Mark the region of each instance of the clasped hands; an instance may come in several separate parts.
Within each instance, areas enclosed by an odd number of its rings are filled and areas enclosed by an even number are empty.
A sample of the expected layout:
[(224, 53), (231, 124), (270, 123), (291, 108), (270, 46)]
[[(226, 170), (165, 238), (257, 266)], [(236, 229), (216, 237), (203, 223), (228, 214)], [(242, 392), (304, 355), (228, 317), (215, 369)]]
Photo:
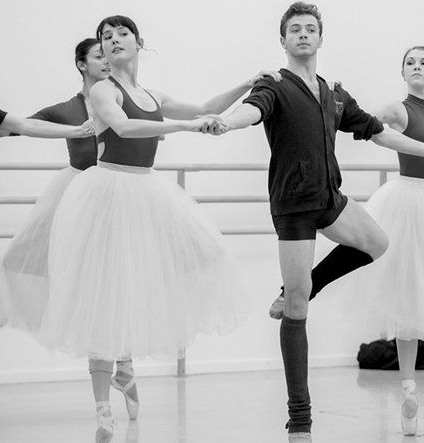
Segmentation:
[(230, 130), (230, 125), (226, 122), (224, 118), (219, 115), (215, 114), (208, 114), (210, 115), (205, 115), (194, 120), (193, 121), (193, 128), (194, 132), (201, 132), (205, 134), (218, 135), (224, 134)]

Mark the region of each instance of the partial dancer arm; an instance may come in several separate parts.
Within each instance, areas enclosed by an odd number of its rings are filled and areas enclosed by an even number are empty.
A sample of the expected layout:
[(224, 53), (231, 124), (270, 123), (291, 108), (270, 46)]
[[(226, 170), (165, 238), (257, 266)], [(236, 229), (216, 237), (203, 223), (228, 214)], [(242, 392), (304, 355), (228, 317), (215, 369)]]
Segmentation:
[(85, 138), (93, 135), (94, 131), (93, 125), (91, 121), (86, 121), (83, 125), (77, 126), (64, 125), (33, 119), (28, 119), (0, 111), (0, 129), (15, 133), (32, 137), (49, 138)]
[(340, 88), (339, 90), (343, 101), (344, 109), (339, 128), (343, 132), (352, 132), (356, 140), (364, 139), (373, 141), (377, 145), (399, 152), (424, 157), (424, 143), (411, 139), (397, 131), (404, 130), (404, 122), (402, 118), (401, 108), (395, 105), (391, 105), (380, 111), (380, 115), (389, 124), (382, 125), (381, 121), (362, 110), (357, 103), (347, 92)]
[(185, 120), (192, 119), (200, 115), (213, 114), (219, 114), (227, 109), (252, 88), (262, 79), (267, 76), (278, 82), (282, 79), (280, 73), (273, 71), (260, 71), (257, 75), (236, 87), (212, 98), (204, 103), (199, 105), (182, 102), (158, 91), (151, 91), (159, 100), (164, 117), (174, 119)]
[(371, 140), (378, 145), (399, 152), (412, 155), (420, 156), (424, 157), (424, 143), (418, 141), (408, 137), (395, 130), (384, 124), (384, 130), (381, 132), (372, 136)]
[(120, 137), (125, 138), (146, 138), (159, 136), (172, 133), (184, 131), (197, 132), (201, 131), (202, 127), (214, 122), (214, 118), (204, 117), (188, 121), (174, 121), (166, 122), (137, 119), (129, 119), (118, 103), (118, 92), (113, 85), (105, 82), (99, 82), (92, 87), (90, 93), (90, 100), (96, 115), (99, 120), (96, 124), (97, 133), (100, 133), (109, 127)]

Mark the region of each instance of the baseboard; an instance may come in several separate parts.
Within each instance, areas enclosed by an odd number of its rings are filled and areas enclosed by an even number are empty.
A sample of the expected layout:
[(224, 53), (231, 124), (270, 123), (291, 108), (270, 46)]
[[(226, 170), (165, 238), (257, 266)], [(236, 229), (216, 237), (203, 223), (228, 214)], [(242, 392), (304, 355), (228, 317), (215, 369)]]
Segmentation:
[[(253, 360), (235, 360), (186, 362), (186, 375), (215, 373), (278, 370), (282, 370), (282, 363), (281, 359), (257, 359)], [(45, 369), (14, 371), (0, 371), (0, 384), (62, 381), (83, 380), (89, 379), (88, 369), (82, 368), (58, 368), (56, 369)], [(176, 376), (177, 372), (176, 363), (170, 363), (151, 362), (147, 363), (136, 363), (134, 366), (137, 376), (145, 377), (154, 376)], [(341, 355), (337, 356), (320, 356), (310, 357), (309, 364), (310, 368), (353, 366), (357, 364), (356, 355)]]

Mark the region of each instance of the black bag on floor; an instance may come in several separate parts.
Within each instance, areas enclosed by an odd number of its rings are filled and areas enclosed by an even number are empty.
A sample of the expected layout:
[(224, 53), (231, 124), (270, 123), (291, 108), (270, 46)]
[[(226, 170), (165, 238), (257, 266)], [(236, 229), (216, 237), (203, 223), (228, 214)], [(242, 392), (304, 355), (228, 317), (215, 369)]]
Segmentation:
[[(372, 342), (368, 344), (361, 344), (357, 357), (360, 369), (373, 369), (394, 370), (398, 370), (399, 368), (396, 343), (395, 339), (389, 341), (383, 339)], [(416, 365), (416, 369), (424, 369), (424, 342), (419, 339), (418, 344), (417, 358)]]

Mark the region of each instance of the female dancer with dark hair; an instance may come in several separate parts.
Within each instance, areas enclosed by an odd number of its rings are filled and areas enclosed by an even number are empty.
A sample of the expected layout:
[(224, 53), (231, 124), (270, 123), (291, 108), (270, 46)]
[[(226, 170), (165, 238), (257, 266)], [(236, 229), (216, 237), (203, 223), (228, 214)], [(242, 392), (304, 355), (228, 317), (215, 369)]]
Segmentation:
[[(66, 188), (76, 174), (96, 164), (97, 160), (97, 146), (94, 134), (94, 126), (91, 119), (92, 113), (88, 92), (95, 83), (108, 77), (110, 71), (97, 39), (88, 37), (75, 47), (75, 64), (83, 78), (82, 90), (69, 100), (42, 109), (27, 119), (12, 118), (8, 115), (5, 122), (0, 128), (16, 134), (23, 133), (29, 135), (40, 136), (40, 132), (34, 130), (30, 134), (28, 127), (37, 129), (40, 124), (56, 131), (46, 133), (48, 137), (65, 137), (69, 151), (70, 166), (59, 172), (37, 201), (26, 223), (20, 229), (10, 244), (1, 262), (0, 271), (0, 311), (9, 325), (37, 331), (48, 296), (48, 252), (50, 231), (55, 211)], [(130, 356), (125, 356), (117, 362), (117, 372), (113, 379), (113, 386), (124, 392), (130, 415), (134, 415), (138, 404), (136, 388), (127, 384), (131, 379), (127, 373), (132, 370), (132, 362)], [(34, 119), (55, 123), (35, 123)], [(79, 125), (84, 122), (83, 127), (62, 125)], [(82, 131), (85, 138), (79, 138)]]
[[(114, 360), (130, 355), (141, 357), (175, 358), (179, 348), (190, 345), (199, 332), (230, 332), (245, 318), (245, 293), (239, 279), (234, 261), (219, 231), (198, 205), (176, 185), (160, 178), (152, 169), (159, 136), (180, 131), (199, 132), (207, 126), (219, 124), (216, 119), (195, 116), (224, 111), (255, 84), (261, 74), (229, 91), (211, 99), (203, 105), (193, 105), (178, 101), (158, 91), (147, 91), (138, 84), (138, 52), (144, 46), (135, 23), (127, 17), (115, 16), (103, 20), (96, 31), (111, 70), (111, 77), (92, 86), (90, 100), (93, 108), (99, 151), (99, 164), (77, 175), (66, 190), (56, 213), (50, 237), (49, 260), (49, 299), (43, 309), (38, 338), (49, 347), (63, 350), (74, 355), (88, 355), (97, 410), (98, 428), (95, 441), (109, 442), (115, 429), (109, 403), (109, 389)], [(136, 394), (131, 396), (130, 389), (135, 389), (132, 368), (123, 366), (130, 378), (123, 389), (131, 419), (136, 417), (138, 404)], [(267, 73), (278, 80), (279, 73)]]
[[(75, 52), (75, 64), (83, 76), (83, 87), (81, 92), (67, 101), (42, 109), (28, 119), (22, 119), (21, 125), (34, 125), (33, 119), (45, 121), (44, 125), (55, 127), (57, 132), (56, 137), (66, 138), (71, 166), (59, 172), (38, 200), (25, 224), (19, 230), (10, 244), (0, 264), (0, 308), (0, 317), (13, 325), (21, 325), (30, 330), (37, 327), (40, 321), (40, 309), (46, 302), (48, 294), (48, 247), (51, 224), (57, 207), (65, 189), (78, 172), (96, 164), (97, 149), (88, 96), (89, 89), (95, 82), (107, 78), (109, 71), (98, 41), (94, 39), (86, 39), (77, 45)], [(11, 129), (13, 133), (21, 133), (19, 127), (5, 126), (9, 116), (2, 125), (3, 130)], [(84, 138), (74, 134), (79, 127), (84, 128)], [(65, 132), (59, 129), (64, 125), (73, 125)], [(33, 292), (41, 297), (30, 296)], [(39, 309), (33, 309), (33, 302)]]

